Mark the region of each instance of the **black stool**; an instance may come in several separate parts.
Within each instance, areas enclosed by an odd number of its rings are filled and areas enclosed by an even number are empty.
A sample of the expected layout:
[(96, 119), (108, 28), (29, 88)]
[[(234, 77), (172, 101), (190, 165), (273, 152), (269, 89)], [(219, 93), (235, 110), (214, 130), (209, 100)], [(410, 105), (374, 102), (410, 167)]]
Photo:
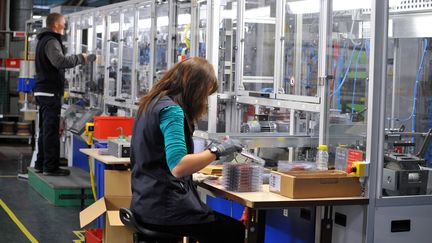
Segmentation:
[(142, 241), (147, 243), (152, 242), (152, 243), (163, 242), (172, 242), (181, 240), (184, 237), (182, 236), (169, 233), (152, 230), (144, 227), (137, 222), (132, 212), (127, 208), (120, 208), (119, 212), (122, 223), (126, 226), (130, 228), (134, 231), (133, 240), (134, 243), (138, 243)]

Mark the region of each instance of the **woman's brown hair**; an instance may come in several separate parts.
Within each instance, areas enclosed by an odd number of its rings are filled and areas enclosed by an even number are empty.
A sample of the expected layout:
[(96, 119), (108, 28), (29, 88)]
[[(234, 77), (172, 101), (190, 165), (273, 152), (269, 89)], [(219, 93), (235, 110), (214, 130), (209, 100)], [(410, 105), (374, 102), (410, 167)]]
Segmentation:
[(141, 98), (138, 112), (138, 116), (149, 107), (150, 103), (155, 99), (159, 100), (162, 96), (168, 96), (181, 106), (185, 113), (186, 118), (191, 122), (197, 122), (207, 111), (207, 97), (217, 90), (217, 79), (212, 65), (205, 59), (198, 57), (193, 57), (176, 64), (164, 74), (160, 81), (157, 82), (148, 93)]

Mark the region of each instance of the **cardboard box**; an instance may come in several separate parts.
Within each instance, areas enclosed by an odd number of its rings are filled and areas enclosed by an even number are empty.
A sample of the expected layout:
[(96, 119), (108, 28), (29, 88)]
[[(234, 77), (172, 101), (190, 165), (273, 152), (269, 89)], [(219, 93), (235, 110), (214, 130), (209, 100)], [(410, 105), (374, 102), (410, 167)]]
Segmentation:
[(352, 197), (361, 195), (361, 190), (360, 183), (358, 178), (350, 175), (343, 171), (331, 170), (327, 171), (307, 171), (271, 172), (269, 185), (270, 191), (287, 197), (296, 199), (307, 198), (340, 197)]
[(37, 111), (35, 110), (33, 111), (24, 111), (23, 114), (23, 119), (26, 121), (35, 121), (36, 119)]
[(133, 242), (133, 231), (123, 225), (119, 216), (119, 208), (124, 207), (129, 208), (132, 196), (131, 189), (131, 176), (130, 171), (105, 170), (104, 176), (105, 180), (104, 185), (105, 195), (100, 199), (82, 211), (80, 213), (80, 223), (81, 229), (106, 212), (106, 218), (105, 227), (103, 235), (103, 242), (108, 243), (128, 243)]

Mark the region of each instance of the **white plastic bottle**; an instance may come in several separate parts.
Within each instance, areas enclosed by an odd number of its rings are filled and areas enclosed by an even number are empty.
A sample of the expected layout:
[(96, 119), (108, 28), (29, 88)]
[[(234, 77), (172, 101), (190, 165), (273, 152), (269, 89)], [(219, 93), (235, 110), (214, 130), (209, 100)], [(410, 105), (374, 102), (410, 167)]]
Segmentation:
[(328, 146), (326, 145), (319, 145), (316, 159), (317, 167), (318, 170), (328, 170), (328, 161), (329, 157), (328, 152)]

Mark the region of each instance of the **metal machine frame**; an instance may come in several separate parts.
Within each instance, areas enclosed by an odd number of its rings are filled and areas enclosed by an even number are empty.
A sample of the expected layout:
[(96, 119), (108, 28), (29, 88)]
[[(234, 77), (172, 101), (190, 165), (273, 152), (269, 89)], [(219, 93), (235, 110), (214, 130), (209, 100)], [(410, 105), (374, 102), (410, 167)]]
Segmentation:
[[(371, 0), (371, 9), (361, 9), (361, 13), (370, 17), (370, 36), (362, 35), (360, 39), (370, 39), (369, 64), (369, 80), (365, 95), (368, 99), (367, 106), (367, 122), (362, 123), (366, 132), (357, 136), (337, 136), (340, 134), (330, 134), (329, 111), (331, 104), (329, 100), (331, 83), (335, 78), (332, 73), (332, 43), (334, 39), (333, 26), (333, 0), (319, 0), (319, 35), (317, 69), (317, 92), (315, 96), (302, 95), (301, 91), (297, 86), (292, 94), (286, 94), (283, 90), (285, 45), (287, 41), (285, 34), (286, 22), (287, 0), (275, 1), (275, 17), (262, 20), (275, 25), (274, 56), (274, 71), (272, 77), (248, 77), (243, 74), (245, 51), (245, 24), (246, 0), (233, 0), (232, 20), (237, 20), (232, 25), (232, 29), (221, 31), (220, 26), (224, 20), (222, 14), (226, 1), (218, 0), (193, 0), (188, 3), (182, 2), (181, 4), (190, 4), (191, 12), (191, 43), (190, 54), (194, 56), (199, 54), (199, 24), (200, 6), (207, 3), (206, 44), (205, 57), (212, 63), (219, 76), (221, 84), (217, 93), (210, 96), (206, 128), (195, 132), (195, 136), (207, 139), (218, 139), (227, 135), (241, 140), (247, 144), (249, 148), (276, 147), (290, 148), (289, 161), (295, 160), (294, 149), (301, 147), (315, 147), (319, 144), (328, 144), (335, 140), (353, 144), (357, 140), (365, 141), (366, 149), (366, 162), (369, 162), (369, 177), (364, 183), (366, 187), (365, 197), (368, 197), (370, 202), (367, 209), (366, 242), (373, 242), (374, 232), (377, 228), (375, 212), (383, 207), (391, 207), (432, 204), (432, 196), (428, 195), (391, 197), (383, 197), (382, 192), (382, 182), (384, 163), (385, 123), (385, 99), (386, 85), (382, 80), (387, 80), (387, 63), (388, 31), (391, 20), (393, 30), (392, 35), (406, 38), (416, 36), (413, 32), (405, 32), (398, 28), (394, 28), (396, 22), (405, 26), (411, 25), (416, 21), (431, 19), (432, 4), (427, 6), (406, 9), (404, 4), (389, 10), (389, 0)], [(110, 24), (110, 12), (114, 10), (120, 13), (126, 8), (137, 9), (145, 5), (150, 5), (151, 27), (150, 58), (149, 69), (151, 75), (148, 79), (150, 88), (157, 79), (155, 55), (158, 18), (156, 8), (162, 4), (167, 4), (169, 20), (177, 19), (176, 7), (177, 1), (147, 1), (134, 0), (68, 15), (72, 30), (68, 45), (76, 45), (73, 19), (86, 15), (104, 15), (106, 28), (103, 43), (108, 43), (105, 49), (105, 68), (110, 66), (110, 45), (108, 39)], [(287, 109), (290, 115), (289, 133), (258, 133), (254, 134), (240, 133), (242, 120), (241, 107), (245, 105), (252, 105), (258, 110), (260, 106)], [(106, 113), (106, 105), (119, 107), (125, 115), (133, 115), (137, 108), (137, 95), (138, 29), (138, 10), (135, 10), (134, 42), (133, 46), (134, 54), (131, 69), (131, 93), (129, 98), (120, 97), (122, 72), (122, 44), (119, 45), (119, 60), (116, 71), (117, 77), (116, 96), (109, 96), (109, 71), (105, 69), (103, 106)], [(176, 21), (168, 21), (167, 52), (167, 68), (176, 63)], [(316, 121), (319, 125), (319, 134), (298, 134), (298, 126), (300, 119), (297, 113), (306, 113), (306, 129), (311, 130), (311, 116), (319, 117)], [(273, 83), (271, 92), (244, 90), (244, 82)], [(231, 47), (228, 59), (222, 59), (220, 55), (222, 47), (220, 42), (222, 38), (229, 38)], [(296, 80), (300, 80), (301, 74), (302, 51), (300, 47), (293, 58), (296, 65)], [(223, 112), (225, 121), (225, 133), (218, 133), (218, 117)], [(302, 31), (298, 31), (293, 38), (297, 46), (303, 41)], [(296, 18), (297, 29), (301, 29), (303, 17), (301, 13)], [(123, 14), (120, 14), (119, 39), (122, 39)], [(432, 32), (426, 31), (426, 37), (432, 37)], [(320, 218), (323, 211), (317, 209), (317, 214)], [(398, 14), (390, 16), (389, 12)]]

